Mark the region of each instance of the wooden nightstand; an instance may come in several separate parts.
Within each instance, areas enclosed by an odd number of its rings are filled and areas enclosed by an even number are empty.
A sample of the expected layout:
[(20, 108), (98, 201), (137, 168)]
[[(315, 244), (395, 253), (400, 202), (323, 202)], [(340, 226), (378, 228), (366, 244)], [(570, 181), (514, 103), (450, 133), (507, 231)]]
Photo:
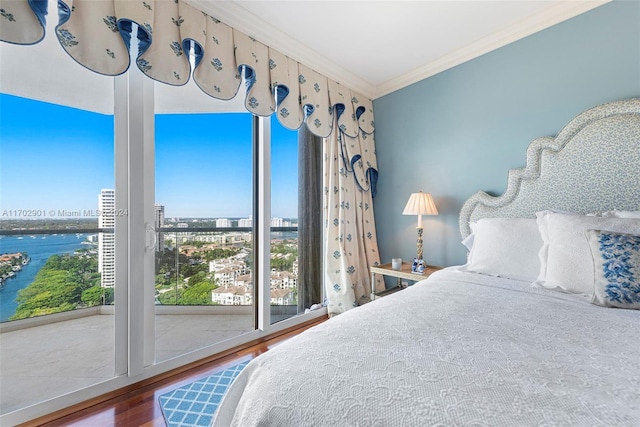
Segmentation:
[[(421, 274), (412, 272), (412, 264), (404, 262), (403, 261), (401, 270), (393, 270), (390, 263), (370, 267), (372, 289), (371, 300), (393, 293), (406, 287), (402, 285), (402, 279), (417, 281), (425, 279), (438, 270), (442, 269), (442, 267), (429, 265), (425, 267), (424, 273)], [(398, 280), (397, 286), (376, 293), (374, 284), (375, 282), (375, 274), (380, 274), (384, 276), (396, 277)]]

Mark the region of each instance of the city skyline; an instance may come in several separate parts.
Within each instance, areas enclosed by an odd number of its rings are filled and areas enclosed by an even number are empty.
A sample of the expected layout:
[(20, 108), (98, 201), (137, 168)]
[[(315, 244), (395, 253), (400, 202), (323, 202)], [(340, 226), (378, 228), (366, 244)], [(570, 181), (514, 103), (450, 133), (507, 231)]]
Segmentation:
[[(0, 94), (0, 203), (0, 210), (38, 210), (53, 218), (60, 212), (81, 212), (95, 210), (95, 195), (102, 189), (114, 187), (114, 169), (113, 116), (90, 112), (4, 94)], [(226, 113), (222, 114), (178, 114), (156, 115), (155, 133), (156, 203), (166, 205), (166, 218), (246, 218), (252, 211), (251, 116), (247, 113)], [(282, 128), (276, 120), (272, 120), (272, 213), (274, 217), (297, 218), (297, 132)]]

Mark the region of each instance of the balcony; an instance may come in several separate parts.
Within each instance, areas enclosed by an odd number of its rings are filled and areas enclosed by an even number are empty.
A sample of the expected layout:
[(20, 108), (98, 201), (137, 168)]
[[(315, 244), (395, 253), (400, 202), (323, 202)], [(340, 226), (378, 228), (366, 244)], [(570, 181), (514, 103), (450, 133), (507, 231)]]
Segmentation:
[[(94, 307), (70, 312), (0, 324), (0, 354), (2, 361), (0, 365), (0, 414), (4, 414), (86, 387), (114, 378), (114, 318), (111, 307)], [(251, 307), (171, 307), (172, 311), (158, 306), (155, 319), (156, 335), (156, 361), (168, 360), (246, 333), (253, 330), (253, 313)]]
[[(115, 326), (114, 305), (98, 305), (54, 314), (44, 315), (0, 323), (0, 415), (8, 414), (56, 398), (54, 408), (61, 405), (60, 396), (73, 393), (73, 399), (61, 399), (68, 402), (78, 398), (78, 390), (91, 387), (90, 393), (79, 396), (87, 398), (88, 394), (99, 395), (94, 386), (109, 382), (102, 390), (136, 380), (119, 377), (115, 384)], [(264, 335), (264, 331), (255, 331), (254, 305), (227, 306), (223, 305), (161, 305), (156, 299), (155, 312), (155, 365), (145, 373), (145, 377), (165, 371), (236, 345), (242, 341)], [(282, 321), (298, 315), (298, 305), (271, 305), (271, 323), (292, 324)], [(34, 238), (24, 230), (9, 235), (24, 235), (24, 240), (36, 244), (41, 237)], [(76, 230), (63, 232), (59, 230), (49, 230), (46, 234), (66, 234), (68, 238), (76, 238)], [(176, 289), (175, 296), (184, 280), (176, 281), (173, 273), (172, 285), (159, 291)], [(177, 230), (164, 230), (165, 236), (174, 232), (175, 242), (179, 243)], [(174, 264), (180, 272), (183, 268), (183, 258)], [(80, 230), (89, 235), (97, 230)], [(42, 243), (52, 241), (49, 235)]]

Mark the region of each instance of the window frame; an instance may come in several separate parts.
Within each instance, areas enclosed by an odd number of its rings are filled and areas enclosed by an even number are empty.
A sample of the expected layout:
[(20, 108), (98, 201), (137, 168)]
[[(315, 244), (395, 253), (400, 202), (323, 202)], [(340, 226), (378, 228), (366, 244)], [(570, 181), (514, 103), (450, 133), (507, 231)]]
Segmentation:
[[(144, 304), (145, 311), (143, 327), (137, 327), (129, 333), (129, 377), (132, 367), (138, 369), (142, 364), (144, 368), (136, 375), (145, 377), (150, 376), (156, 371), (164, 371), (184, 365), (266, 336), (327, 314), (325, 307), (271, 324), (270, 293), (271, 174), (271, 132), (270, 117), (252, 117), (253, 152), (253, 217), (257, 219), (254, 225), (254, 291), (254, 310), (257, 328), (250, 332), (169, 360), (156, 363), (149, 363), (149, 355), (154, 355), (155, 330), (154, 291), (145, 291)], [(131, 262), (134, 250), (141, 252), (146, 248), (139, 241), (149, 241), (145, 233), (155, 233), (155, 162), (153, 137), (154, 133), (154, 99), (153, 94), (154, 82), (137, 70), (131, 70), (120, 78), (129, 78), (128, 109), (128, 128), (143, 128), (138, 132), (129, 132), (128, 148), (129, 154), (129, 181), (135, 168), (134, 154), (142, 159), (144, 172), (144, 206), (130, 203), (136, 195), (128, 194), (129, 223), (127, 269), (137, 275), (128, 277), (125, 288), (130, 292), (141, 293), (141, 288), (132, 289), (135, 277), (143, 276), (145, 285), (153, 289), (154, 279), (153, 244), (148, 252), (149, 270), (144, 272), (137, 271)], [(129, 324), (132, 320), (131, 314), (136, 311), (134, 302), (129, 300)], [(132, 153), (132, 147), (144, 147), (144, 154), (141, 158), (138, 153)], [(132, 347), (134, 339), (137, 344), (144, 342), (144, 348)], [(116, 183), (120, 183), (118, 175), (119, 169), (116, 165)], [(138, 238), (138, 246), (132, 246), (132, 240)], [(116, 198), (116, 208), (120, 208)], [(116, 242), (116, 252), (120, 249)], [(116, 272), (120, 269), (116, 263)], [(131, 224), (137, 218), (137, 223)]]

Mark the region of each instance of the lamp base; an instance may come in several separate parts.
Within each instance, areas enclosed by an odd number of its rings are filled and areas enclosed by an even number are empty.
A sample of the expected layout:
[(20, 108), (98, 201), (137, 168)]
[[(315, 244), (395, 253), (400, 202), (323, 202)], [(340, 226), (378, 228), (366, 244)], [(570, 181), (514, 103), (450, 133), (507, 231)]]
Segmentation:
[(422, 237), (423, 231), (423, 227), (417, 227), (418, 238), (417, 239), (417, 257), (418, 261), (424, 260), (423, 259), (423, 241)]

